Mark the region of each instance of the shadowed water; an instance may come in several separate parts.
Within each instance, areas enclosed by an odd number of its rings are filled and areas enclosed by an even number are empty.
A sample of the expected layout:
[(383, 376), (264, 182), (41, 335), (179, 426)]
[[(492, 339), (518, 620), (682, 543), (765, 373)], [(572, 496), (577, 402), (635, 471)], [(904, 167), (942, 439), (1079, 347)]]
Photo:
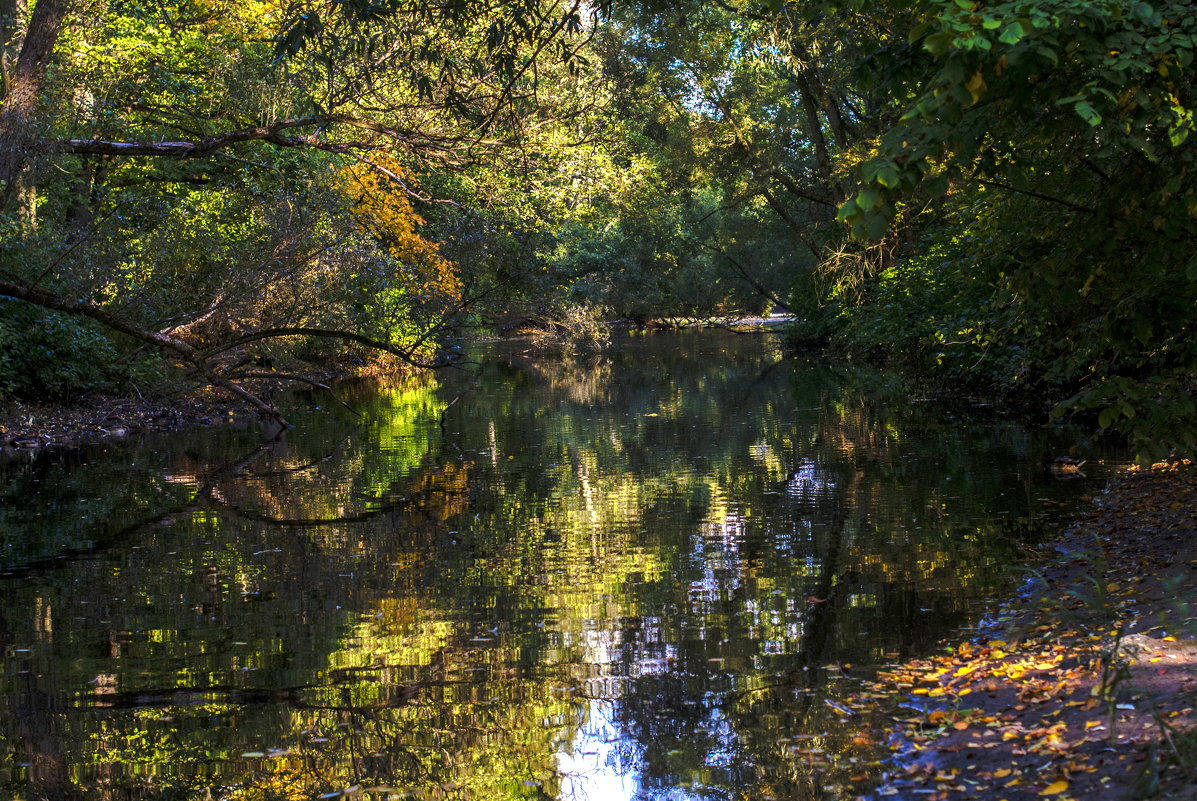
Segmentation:
[(455, 372), (350, 395), (360, 419), (317, 395), (300, 402), (296, 430), (265, 444), (256, 432), (198, 432), (102, 447), (0, 468), (0, 644), (0, 796), (13, 798), (178, 799), (436, 798), (757, 799), (846, 795), (874, 766), (879, 750), (842, 711), (848, 673), (932, 649), (937, 639), (973, 621), (1037, 532), (1101, 482), (1100, 468), (1073, 482), (1053, 482), (1038, 465), (1045, 448), (1068, 445), (1005, 422), (966, 420), (927, 403), (912, 403), (879, 375), (781, 357), (772, 337), (691, 332), (627, 338), (605, 356), (550, 357), (507, 345), (490, 348), (481, 377)]

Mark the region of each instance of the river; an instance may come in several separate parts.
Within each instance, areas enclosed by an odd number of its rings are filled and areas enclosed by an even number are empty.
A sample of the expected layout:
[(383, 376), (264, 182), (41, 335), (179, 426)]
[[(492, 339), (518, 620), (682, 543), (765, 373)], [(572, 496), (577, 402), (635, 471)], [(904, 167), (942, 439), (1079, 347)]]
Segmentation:
[[(892, 378), (781, 353), (775, 336), (691, 331), (624, 337), (605, 355), (546, 355), (509, 342), (483, 348), (481, 373), (453, 370), (346, 396), (361, 418), (319, 395), (295, 396), (295, 430), (267, 443), (257, 431), (213, 430), (103, 445), (0, 467), (0, 796), (16, 798), (193, 799), (425, 798), (430, 799), (755, 799), (848, 796), (885, 751), (849, 713), (853, 679), (877, 665), (930, 652), (940, 638), (980, 621), (993, 594), (1011, 586), (1032, 545), (1104, 482), (1103, 454), (1063, 431), (1047, 433), (910, 399)], [(1041, 470), (1041, 454), (1071, 447), (1092, 460), (1086, 477), (1057, 482)]]

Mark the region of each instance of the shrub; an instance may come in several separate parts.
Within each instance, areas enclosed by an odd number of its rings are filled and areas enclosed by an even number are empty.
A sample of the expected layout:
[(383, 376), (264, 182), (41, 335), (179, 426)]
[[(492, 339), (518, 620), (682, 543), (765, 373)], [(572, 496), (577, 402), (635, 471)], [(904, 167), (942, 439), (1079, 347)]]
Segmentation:
[(90, 391), (111, 386), (116, 352), (111, 342), (90, 322), (9, 299), (0, 299), (0, 394), (28, 400), (68, 400)]

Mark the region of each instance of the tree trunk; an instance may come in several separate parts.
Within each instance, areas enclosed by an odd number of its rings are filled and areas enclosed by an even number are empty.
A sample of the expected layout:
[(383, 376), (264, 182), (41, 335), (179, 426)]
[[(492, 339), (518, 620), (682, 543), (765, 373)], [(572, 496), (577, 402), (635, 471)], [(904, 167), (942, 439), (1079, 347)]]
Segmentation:
[[(0, 111), (0, 212), (7, 209), (22, 182), (21, 175), (28, 162), (31, 145), (35, 142), (34, 113), (54, 49), (66, 17), (77, 0), (38, 0), (33, 12), (16, 62), (10, 73)], [(14, 15), (16, 5), (13, 1)]]
[(769, 205), (780, 218), (792, 229), (799, 239), (810, 251), (817, 261), (821, 259), (821, 251), (813, 239), (805, 229), (788, 211), (775, 195), (770, 190), (764, 190), (763, 195)]
[(794, 72), (794, 77), (798, 87), (801, 101), (807, 121), (808, 134), (815, 151), (819, 174), (825, 185), (829, 189), (833, 186), (831, 175), (831, 164), (826, 140), (824, 134), (814, 91), (805, 69)]
[(800, 43), (795, 43), (792, 47), (793, 54), (803, 66), (799, 70), (801, 82), (805, 82), (805, 87), (800, 86), (800, 90), (805, 93), (809, 92), (817, 100), (825, 115), (835, 141), (841, 149), (845, 149), (850, 145), (851, 134), (848, 124), (841, 113), (838, 98), (831, 92), (823, 78), (818, 61), (812, 58), (808, 49)]
[(89, 229), (92, 217), (92, 207), (94, 172), (94, 162), (97, 157), (86, 155), (81, 158), (82, 163), (80, 171), (76, 177), (73, 189), (72, 203), (68, 216), (75, 236), (82, 238), (86, 236)]

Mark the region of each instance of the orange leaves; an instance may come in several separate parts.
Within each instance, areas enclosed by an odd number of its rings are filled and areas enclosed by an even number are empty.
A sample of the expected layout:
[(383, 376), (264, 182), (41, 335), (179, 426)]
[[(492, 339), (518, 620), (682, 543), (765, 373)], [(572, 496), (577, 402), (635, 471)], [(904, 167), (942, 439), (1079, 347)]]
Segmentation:
[[(1188, 519), (1171, 535), (1154, 531), (1150, 542), (1137, 535), (1141, 513), (1116, 524), (1128, 528), (1116, 551), (1108, 542), (1101, 547), (1109, 561), (1105, 574), (1094, 577), (1087, 562), (1077, 559), (1058, 568), (1068, 576), (1052, 578), (1061, 604), (1039, 609), (1017, 609), (1021, 601), (1012, 602), (996, 620), (1006, 639), (978, 639), (948, 647), (940, 655), (889, 668), (873, 686), (877, 698), (914, 694), (918, 717), (893, 717), (902, 726), (891, 733), (911, 757), (925, 755), (924, 767), (893, 775), (891, 784), (878, 790), (878, 797), (1003, 801), (1041, 797), (1050, 801), (1128, 798), (1148, 756), (1148, 743), (1166, 750), (1168, 732), (1193, 725), (1190, 694), (1196, 686), (1190, 649), (1177, 618), (1159, 615), (1162, 624), (1128, 636), (1125, 610), (1132, 600), (1139, 614), (1176, 600), (1176, 586), (1154, 575), (1167, 568), (1197, 567), (1197, 548), (1192, 548)], [(1080, 629), (1068, 626), (1066, 586), (1103, 593), (1118, 619)], [(1128, 656), (1142, 699), (1114, 693), (1102, 677), (1119, 645), (1134, 649)], [(1188, 779), (1165, 771), (1158, 773), (1161, 787)], [(1197, 472), (1187, 497), (1197, 498)], [(966, 701), (980, 709), (963, 709), (962, 697), (972, 690)], [(1169, 502), (1179, 494), (1173, 487)]]
[(939, 725), (945, 721), (949, 715), (945, 710), (933, 710), (926, 716), (926, 722), (932, 726)]
[(1018, 694), (1019, 699), (1026, 703), (1043, 703), (1054, 697), (1059, 691), (1061, 687), (1042, 680), (1030, 680), (1021, 688)]
[(440, 255), (438, 245), (420, 236), (416, 229), (425, 222), (414, 210), (407, 195), (408, 185), (415, 183), (404, 167), (391, 157), (380, 155), (374, 157), (374, 165), (358, 163), (342, 169), (338, 177), (340, 185), (351, 202), (351, 212), (361, 229), (376, 239), (399, 264), (395, 277), (400, 288), (421, 298), (453, 303), (460, 298), (462, 283), (455, 264)]

